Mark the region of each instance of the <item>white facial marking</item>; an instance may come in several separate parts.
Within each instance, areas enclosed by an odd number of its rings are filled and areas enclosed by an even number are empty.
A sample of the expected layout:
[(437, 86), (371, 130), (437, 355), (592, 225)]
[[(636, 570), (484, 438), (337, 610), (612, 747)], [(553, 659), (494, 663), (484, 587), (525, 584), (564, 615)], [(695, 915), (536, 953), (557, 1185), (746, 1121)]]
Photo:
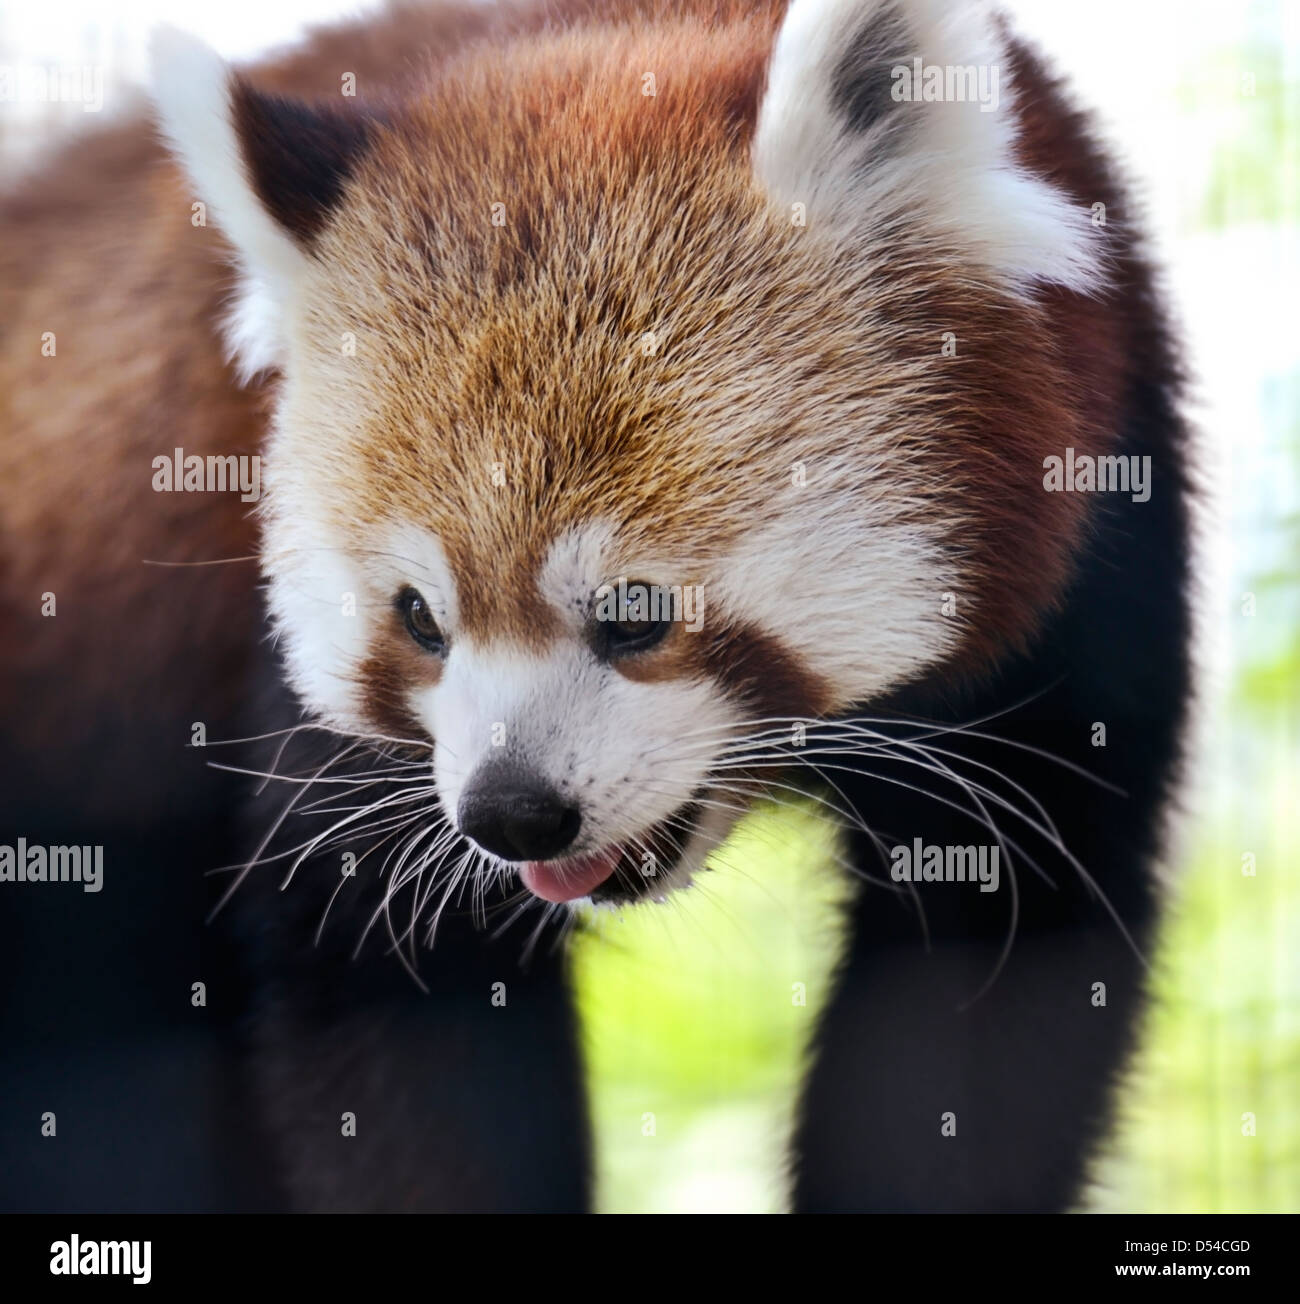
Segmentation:
[[(749, 532), (718, 567), (718, 579), (711, 585), (706, 620), (721, 615), (770, 632), (831, 690), (836, 704), (863, 703), (950, 653), (961, 639), (960, 622), (943, 614), (944, 594), (961, 591), (956, 564), (942, 552), (933, 522), (923, 527), (900, 518), (885, 494), (875, 504), (867, 492), (815, 481), (801, 491), (788, 490), (789, 509)], [(833, 481), (832, 473), (819, 468), (817, 474)]]
[(367, 566), (373, 573), (375, 587), (390, 591), (391, 597), (407, 585), (414, 588), (426, 599), (440, 628), (449, 634), (456, 629), (459, 619), (456, 587), (450, 566), (440, 542), (429, 531), (413, 526), (387, 529), (367, 559)]
[(709, 682), (636, 683), (604, 664), (581, 641), (564, 639), (545, 655), (530, 655), (494, 647), (480, 647), (464, 637), (454, 641), (440, 682), (416, 695), (416, 707), (434, 735), (436, 782), (443, 807), (454, 819), (464, 787), (481, 766), (500, 758), (542, 779), (581, 810), (583, 822), (574, 854), (598, 850), (638, 837), (690, 799), (729, 727), (739, 719), (736, 711)]
[(573, 529), (552, 544), (542, 568), (539, 583), (541, 595), (564, 619), (566, 626), (577, 629), (585, 619), (597, 587), (613, 578), (612, 568), (615, 551), (615, 532), (613, 526), (605, 522), (595, 522), (583, 527)]
[(319, 521), (290, 515), (281, 516), (269, 511), (264, 533), (263, 564), (268, 580), (268, 602), (291, 684), (301, 699), (327, 723), (343, 729), (362, 728), (355, 672), (366, 654), (371, 617), (363, 575), (342, 546), (342, 540)]

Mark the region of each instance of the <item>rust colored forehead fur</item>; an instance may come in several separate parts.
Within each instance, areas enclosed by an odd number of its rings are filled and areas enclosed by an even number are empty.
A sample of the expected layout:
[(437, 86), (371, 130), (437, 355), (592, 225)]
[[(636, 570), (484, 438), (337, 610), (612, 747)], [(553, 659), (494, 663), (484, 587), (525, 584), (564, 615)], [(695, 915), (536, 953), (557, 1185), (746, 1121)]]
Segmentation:
[[(723, 343), (720, 320), (735, 289), (723, 247), (765, 247), (769, 262), (781, 256), (777, 224), (764, 216), (744, 165), (773, 24), (755, 19), (721, 40), (692, 22), (661, 30), (570, 33), (508, 49), (490, 46), (446, 69), (429, 96), (380, 136), (354, 183), (352, 198), (321, 250), (334, 275), (316, 304), (315, 349), (322, 368), (365, 376), (353, 450), (367, 465), (345, 481), (359, 491), (348, 509), (368, 522), (415, 521), (439, 536), (455, 575), (466, 629), (535, 631), (547, 618), (536, 599), (536, 576), (549, 544), (571, 527), (602, 519), (623, 526), (631, 548), (711, 550), (723, 545), (730, 529), (724, 501), (712, 501), (689, 356)], [(357, 358), (340, 362), (337, 339), (344, 329), (357, 336)]]
[[(664, 583), (697, 582), (738, 533), (762, 523), (800, 460), (840, 461), (850, 438), (887, 443), (902, 495), (924, 514), (932, 485), (947, 490), (944, 518), (964, 523), (952, 545), (978, 564), (999, 531), (1019, 550), (1041, 534), (1042, 572), (999, 584), (983, 598), (983, 634), (999, 640), (1059, 581), (1073, 527), (1068, 494), (1044, 503), (1034, 440), (1057, 446), (1071, 422), (1064, 379), (1036, 338), (1029, 310), (981, 290), (933, 242), (908, 250), (908, 232), (893, 232), (887, 248), (846, 252), (767, 207), (752, 178), (748, 152), (775, 24), (765, 10), (719, 33), (694, 22), (563, 32), (521, 45), (483, 45), (440, 71), (428, 94), (379, 131), (335, 222), (323, 233), (299, 351), (312, 435), (332, 449), (333, 510), (343, 525), (423, 525), (441, 540), (457, 584), (462, 629), (534, 644), (555, 631), (536, 584), (548, 547), (571, 528), (602, 520), (616, 526), (623, 558), (673, 556), (688, 573), (642, 577)], [(958, 366), (940, 364), (940, 337), (951, 329), (971, 344)], [(355, 355), (340, 355), (343, 336), (355, 336)]]

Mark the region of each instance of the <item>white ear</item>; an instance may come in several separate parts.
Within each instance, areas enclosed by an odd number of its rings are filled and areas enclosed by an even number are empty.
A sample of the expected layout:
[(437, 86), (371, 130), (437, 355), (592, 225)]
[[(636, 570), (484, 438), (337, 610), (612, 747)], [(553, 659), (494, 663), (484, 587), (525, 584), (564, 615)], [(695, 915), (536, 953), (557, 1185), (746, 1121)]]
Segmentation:
[[(753, 146), (754, 169), (771, 196), (781, 204), (805, 203), (808, 222), (829, 221), (845, 236), (909, 224), (965, 252), (976, 266), (1013, 291), (1029, 292), (1035, 282), (1056, 282), (1087, 293), (1102, 284), (1100, 241), (1087, 210), (1014, 162), (1015, 124), (1006, 48), (984, 0), (793, 0), (776, 41)], [(936, 99), (936, 68), (945, 90)]]
[(168, 26), (155, 30), (150, 46), (152, 90), (161, 130), (196, 188), (196, 198), (204, 203), (237, 252), (241, 273), (239, 294), (226, 323), (226, 340), (242, 381), (283, 363), (283, 309), (305, 264), (305, 254), (284, 229), (273, 220), (252, 187), (232, 115), (232, 71), (216, 52), (194, 37)]

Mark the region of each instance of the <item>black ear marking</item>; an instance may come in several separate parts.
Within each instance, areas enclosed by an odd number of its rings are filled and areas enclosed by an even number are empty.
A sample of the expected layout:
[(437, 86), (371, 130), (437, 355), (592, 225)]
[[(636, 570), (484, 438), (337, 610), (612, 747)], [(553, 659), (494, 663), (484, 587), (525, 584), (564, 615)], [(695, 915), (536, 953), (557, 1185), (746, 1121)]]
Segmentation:
[(323, 107), (264, 93), (237, 76), (231, 86), (231, 116), (253, 189), (272, 217), (300, 244), (309, 249), (341, 197), (345, 185), (383, 116), (369, 109)]
[(892, 94), (893, 82), (892, 69), (901, 64), (908, 64), (915, 53), (914, 39), (903, 17), (894, 5), (888, 5), (872, 16), (853, 37), (832, 74), (831, 103), (852, 132), (862, 133), (882, 122), (896, 107)]

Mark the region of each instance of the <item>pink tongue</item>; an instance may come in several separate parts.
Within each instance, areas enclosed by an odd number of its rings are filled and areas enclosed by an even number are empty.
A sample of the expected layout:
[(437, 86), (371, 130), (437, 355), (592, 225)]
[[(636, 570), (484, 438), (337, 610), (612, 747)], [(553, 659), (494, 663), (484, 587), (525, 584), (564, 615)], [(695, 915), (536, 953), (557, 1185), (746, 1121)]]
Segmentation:
[(521, 865), (520, 876), (525, 886), (535, 895), (547, 901), (555, 903), (570, 901), (586, 896), (612, 874), (622, 853), (616, 848), (561, 863), (557, 862), (526, 862)]

